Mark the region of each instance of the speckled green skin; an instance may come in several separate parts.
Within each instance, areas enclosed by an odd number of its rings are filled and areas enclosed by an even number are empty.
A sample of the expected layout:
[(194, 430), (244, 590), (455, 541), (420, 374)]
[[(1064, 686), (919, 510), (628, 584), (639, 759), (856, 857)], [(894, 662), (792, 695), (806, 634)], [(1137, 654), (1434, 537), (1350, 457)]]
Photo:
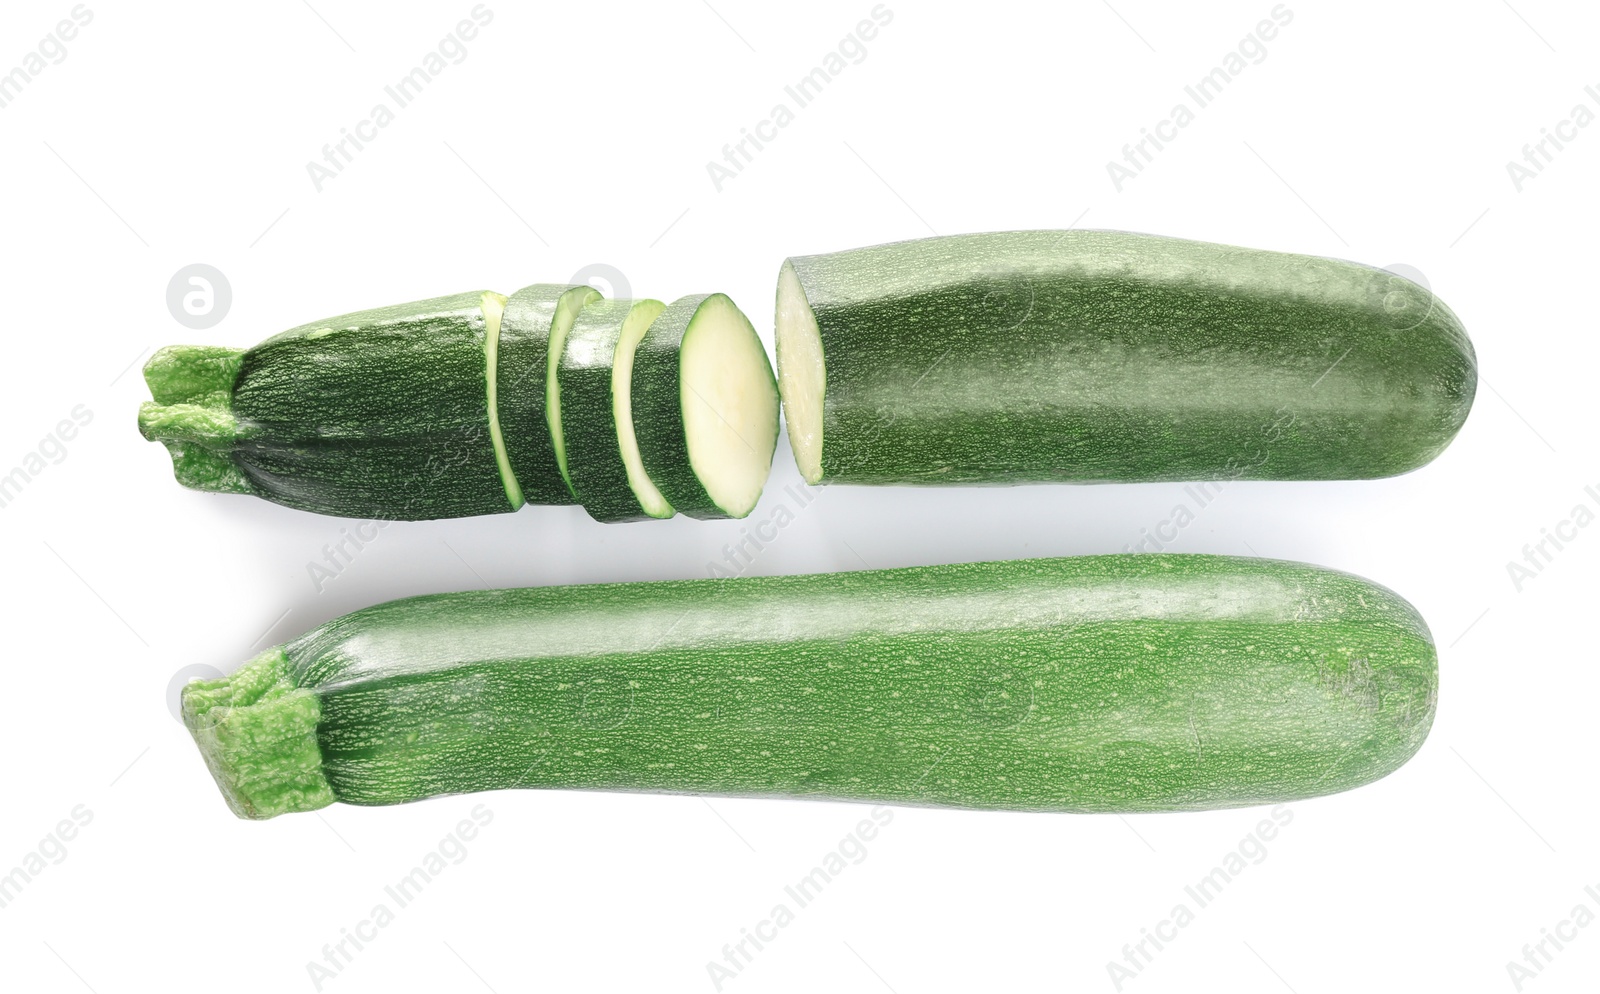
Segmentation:
[(1127, 555), (927, 567), (826, 575), (616, 584), (434, 595), (384, 604), (333, 620), (282, 647), (296, 687), (314, 690), (321, 704), (316, 739), (333, 796), (354, 804), (388, 804), (441, 794), (515, 786), (809, 797), (1047, 811), (1145, 811), (1213, 808), (1290, 800), (1355, 788), (1395, 770), (1420, 747), (1434, 718), (1437, 683), (1435, 652), (1426, 625), (1406, 602), (1384, 588), (1345, 574), (1292, 563), (1192, 555)]
[(297, 509), (350, 517), (413, 520), (513, 511), (497, 461), (489, 424), (483, 293), (471, 292), (343, 315), (293, 328), (245, 351), (202, 346), (172, 346), (155, 353), (144, 371), (155, 401), (141, 406), (139, 421), (144, 436), (168, 445), (179, 482), (195, 489), (251, 494)]
[(341, 516), (411, 520), (511, 512), (489, 430), (482, 291), (364, 311), (304, 325), (275, 336), (247, 352), (233, 392), (233, 414), (250, 429), (235, 445), (233, 456), (259, 495), (292, 507)]
[(1468, 414), (1476, 386), (1475, 354), (1457, 317), (1425, 288), (1386, 271), (1349, 262), (1120, 232), (1068, 230), (956, 235), (790, 259), (822, 335), (826, 377), (822, 433), (822, 482), (865, 484), (1001, 484), (1228, 479), (1336, 479), (1381, 477), (1405, 472), (1429, 462), (1452, 440)]
[(660, 307), (656, 301), (600, 300), (585, 305), (569, 334), (558, 368), (566, 462), (572, 490), (587, 513), (600, 522), (644, 521), (651, 518), (630, 486), (616, 427), (615, 399), (612, 390), (613, 358), (624, 324), (636, 303)]
[(709, 495), (694, 470), (689, 455), (687, 433), (682, 409), (681, 358), (682, 342), (702, 304), (713, 295), (688, 295), (673, 302), (657, 317), (636, 349), (631, 379), (631, 402), (635, 433), (645, 471), (661, 493), (678, 512), (698, 519), (719, 519), (729, 517)]
[(498, 419), (512, 470), (528, 504), (570, 505), (577, 499), (560, 471), (546, 418), (546, 384), (551, 362), (549, 343), (551, 323), (561, 297), (571, 290), (586, 291), (585, 304), (601, 299), (599, 291), (569, 284), (538, 284), (524, 288), (508, 297), (501, 325), (497, 369)]

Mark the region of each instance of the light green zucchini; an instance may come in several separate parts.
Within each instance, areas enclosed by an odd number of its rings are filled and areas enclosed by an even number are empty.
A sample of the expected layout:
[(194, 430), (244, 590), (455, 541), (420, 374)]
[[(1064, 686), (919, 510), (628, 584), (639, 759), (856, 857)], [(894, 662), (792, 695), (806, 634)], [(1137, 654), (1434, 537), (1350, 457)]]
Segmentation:
[(1356, 577), (1301, 564), (1198, 555), (1125, 555), (923, 567), (825, 575), (613, 584), (431, 595), (387, 603), (338, 618), (265, 653), (228, 678), (190, 684), (183, 693), (183, 715), (228, 803), (242, 817), (263, 818), (333, 803), (390, 804), (442, 794), (519, 787), (789, 796), (1033, 811), (1163, 811), (1274, 803), (1346, 790), (1384, 777), (1417, 752), (1432, 725), (1437, 695), (1436, 657), (1429, 630), (1412, 607), (1392, 592)]

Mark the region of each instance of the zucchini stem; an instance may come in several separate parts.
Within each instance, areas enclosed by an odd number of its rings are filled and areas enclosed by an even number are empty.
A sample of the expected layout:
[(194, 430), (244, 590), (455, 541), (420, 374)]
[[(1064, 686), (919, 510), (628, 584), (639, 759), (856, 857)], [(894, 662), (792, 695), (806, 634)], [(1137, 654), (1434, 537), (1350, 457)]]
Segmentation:
[(232, 675), (214, 680), (190, 683), (182, 692), (182, 715), (229, 807), (241, 818), (264, 819), (285, 813), (316, 810), (337, 800), (325, 774), (316, 730), (321, 717), (321, 701), (314, 691), (296, 686), (289, 659), (277, 646), (261, 654)]
[(172, 458), (175, 477), (185, 487), (204, 491), (247, 494), (255, 492), (231, 456), (233, 444), (243, 434), (232, 409), (232, 389), (243, 362), (244, 350), (210, 346), (171, 346), (158, 350), (144, 367), (144, 375), (155, 401), (140, 406), (138, 424), (144, 439), (162, 442)]

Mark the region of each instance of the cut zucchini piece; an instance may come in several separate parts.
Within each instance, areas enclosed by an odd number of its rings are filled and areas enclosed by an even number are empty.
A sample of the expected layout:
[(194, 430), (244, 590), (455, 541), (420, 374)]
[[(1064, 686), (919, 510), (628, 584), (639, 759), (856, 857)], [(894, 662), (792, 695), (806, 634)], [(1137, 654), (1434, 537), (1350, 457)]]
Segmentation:
[(500, 331), (497, 362), (498, 425), (503, 436), (509, 466), (526, 502), (536, 504), (571, 504), (576, 502), (561, 465), (559, 411), (552, 416), (550, 406), (555, 394), (555, 371), (566, 335), (584, 305), (602, 296), (590, 286), (565, 284), (537, 284), (518, 291), (506, 300)]
[(486, 313), (499, 295), (476, 291), (353, 313), (306, 324), (273, 337), (232, 359), (227, 350), (186, 347), (164, 349), (145, 367), (156, 402), (141, 409), (141, 430), (172, 448), (180, 481), (204, 489), (247, 492), (289, 507), (347, 517), (414, 520), (514, 511), (494, 440), (489, 389), (493, 357)]
[(1474, 398), (1477, 360), (1457, 316), (1428, 289), (1388, 271), (1345, 261), (1120, 232), (1068, 230), (946, 236), (789, 259), (778, 276), (776, 344), (789, 435), (802, 474), (809, 483), (913, 485), (1264, 479), (1366, 479), (1408, 472), (1437, 456), (1461, 428)]
[(493, 292), (484, 292), (482, 296), (482, 311), (485, 323), (485, 343), (488, 427), (504, 489), (512, 510), (519, 509), (526, 502), (510, 465), (498, 416), (498, 384), (497, 367), (499, 337), (507, 296)]
[(557, 403), (562, 433), (561, 447), (570, 483), (579, 502), (595, 520), (613, 522), (671, 517), (674, 510), (644, 472), (632, 426), (630, 395), (634, 349), (665, 306), (660, 300), (598, 300), (585, 305), (568, 333), (557, 371)]
[(818, 484), (822, 478), (821, 452), (826, 375), (820, 331), (814, 314), (807, 303), (792, 263), (786, 261), (780, 272), (777, 299), (775, 347), (783, 411), (792, 452), (802, 477), (807, 483)]
[(650, 478), (643, 464), (632, 418), (632, 372), (637, 348), (654, 321), (665, 307), (660, 301), (646, 301), (655, 307), (647, 320), (626, 322), (619, 337), (611, 371), (611, 389), (615, 404), (614, 417), (619, 450), (623, 460), (628, 485), (647, 515), (654, 518), (670, 518), (677, 512)]
[(635, 352), (632, 376), (633, 425), (644, 470), (674, 509), (696, 518), (743, 518), (754, 509), (769, 474), (778, 431), (778, 391), (766, 351), (749, 321), (725, 294), (682, 297), (664, 310), (651, 325)]

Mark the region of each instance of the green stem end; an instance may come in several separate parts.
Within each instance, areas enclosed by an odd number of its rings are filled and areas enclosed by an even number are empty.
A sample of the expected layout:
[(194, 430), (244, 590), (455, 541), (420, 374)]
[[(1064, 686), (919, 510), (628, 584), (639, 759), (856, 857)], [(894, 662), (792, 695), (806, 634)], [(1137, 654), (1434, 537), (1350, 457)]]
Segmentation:
[(242, 350), (212, 346), (171, 346), (158, 350), (144, 367), (144, 375), (155, 401), (142, 404), (138, 417), (140, 432), (148, 440), (162, 442), (171, 454), (177, 481), (187, 488), (228, 493), (253, 493), (253, 489), (230, 455), (233, 443), (244, 434), (231, 409), (232, 390), (245, 354)]
[(313, 691), (295, 685), (288, 659), (279, 647), (263, 653), (230, 676), (214, 680), (193, 682), (182, 690), (182, 715), (227, 803), (238, 817), (264, 820), (284, 813), (317, 810), (337, 800), (324, 772), (316, 731), (321, 716), (320, 699)]

